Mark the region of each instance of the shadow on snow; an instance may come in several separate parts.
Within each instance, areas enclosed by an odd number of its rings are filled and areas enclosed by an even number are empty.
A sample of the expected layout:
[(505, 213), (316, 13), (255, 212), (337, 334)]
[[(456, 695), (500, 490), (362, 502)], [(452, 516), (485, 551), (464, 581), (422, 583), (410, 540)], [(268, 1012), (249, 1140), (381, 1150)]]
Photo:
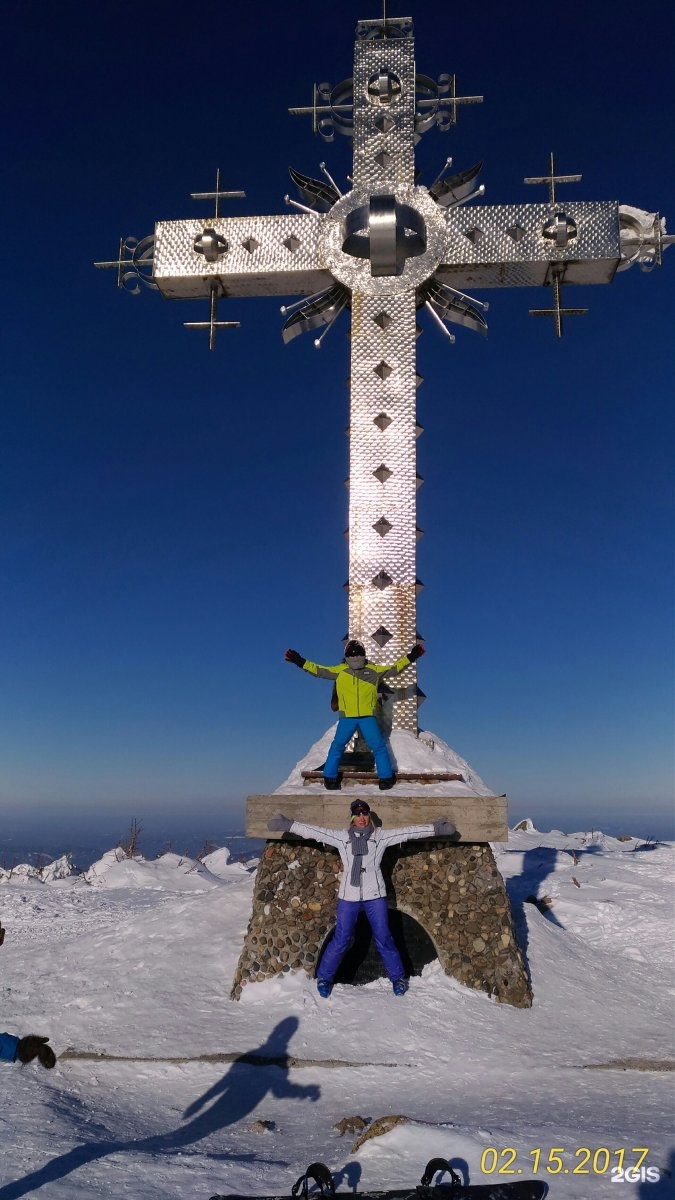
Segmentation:
[[(55, 1158), (23, 1178), (0, 1187), (0, 1200), (17, 1200), (45, 1185), (61, 1179), (84, 1166), (114, 1153), (128, 1152), (156, 1155), (171, 1155), (240, 1121), (252, 1112), (267, 1095), (287, 1100), (319, 1100), (320, 1092), (318, 1085), (296, 1085), (288, 1079), (288, 1068), (277, 1066), (251, 1066), (251, 1053), (263, 1057), (278, 1058), (286, 1055), (289, 1041), (299, 1025), (297, 1017), (288, 1017), (281, 1021), (270, 1034), (266, 1043), (260, 1049), (236, 1059), (223, 1077), (187, 1108), (184, 1114), (187, 1123), (165, 1133), (127, 1141), (99, 1141), (82, 1144)], [(229, 1155), (225, 1152), (213, 1156), (241, 1161), (255, 1161), (254, 1155)]]

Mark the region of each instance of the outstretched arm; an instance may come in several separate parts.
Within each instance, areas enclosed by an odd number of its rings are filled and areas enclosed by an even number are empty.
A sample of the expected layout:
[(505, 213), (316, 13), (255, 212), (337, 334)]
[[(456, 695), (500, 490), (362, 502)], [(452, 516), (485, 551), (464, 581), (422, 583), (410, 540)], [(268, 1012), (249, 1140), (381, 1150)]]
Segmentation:
[(267, 827), (270, 831), (279, 832), (289, 832), (301, 837), (338, 847), (345, 838), (339, 836), (338, 831), (291, 820), (281, 813), (277, 813), (267, 821)]
[(49, 1039), (45, 1036), (31, 1034), (21, 1038), (5, 1033), (0, 1033), (0, 1061), (18, 1062), (27, 1063), (37, 1057), (42, 1066), (49, 1068), (53, 1068), (57, 1059), (51, 1047), (47, 1045)]
[(292, 663), (300, 668), (317, 677), (324, 678), (335, 679), (339, 673), (342, 663), (335, 666), (326, 666), (309, 661), (293, 649), (286, 649), (284, 656), (285, 660)]
[(385, 832), (380, 839), (380, 843), (386, 846), (395, 845), (410, 840), (417, 840), (439, 836), (450, 837), (456, 833), (456, 827), (446, 816), (432, 823), (395, 829)]
[(424, 646), (420, 643), (416, 643), (407, 654), (403, 656), (393, 664), (381, 668), (376, 666), (376, 669), (383, 677), (388, 675), (399, 674), (426, 652)]

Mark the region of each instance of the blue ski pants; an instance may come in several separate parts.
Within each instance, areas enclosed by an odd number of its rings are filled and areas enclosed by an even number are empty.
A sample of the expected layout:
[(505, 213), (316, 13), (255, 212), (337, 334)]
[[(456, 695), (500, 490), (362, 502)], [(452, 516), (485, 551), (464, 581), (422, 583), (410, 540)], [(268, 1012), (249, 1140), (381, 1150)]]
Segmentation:
[(356, 922), (360, 911), (364, 911), (369, 922), (378, 951), (382, 959), (388, 976), (391, 981), (405, 977), (405, 969), (389, 927), (388, 912), (388, 905), (385, 897), (371, 900), (357, 901), (338, 900), (335, 930), (322, 956), (317, 972), (317, 977), (332, 981), (340, 963), (350, 944)]
[(364, 717), (343, 717), (339, 718), (335, 735), (329, 750), (323, 770), (324, 778), (337, 778), (340, 760), (347, 744), (359, 727), (374, 756), (378, 778), (390, 778), (394, 772), (387, 745), (375, 715)]

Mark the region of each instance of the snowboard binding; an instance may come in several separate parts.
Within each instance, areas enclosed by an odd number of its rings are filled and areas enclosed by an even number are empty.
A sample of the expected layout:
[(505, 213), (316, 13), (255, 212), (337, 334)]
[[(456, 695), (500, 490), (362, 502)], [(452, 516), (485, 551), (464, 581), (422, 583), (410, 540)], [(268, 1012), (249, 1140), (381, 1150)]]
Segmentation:
[[(508, 1182), (497, 1181), (486, 1184), (465, 1184), (462, 1177), (447, 1159), (435, 1158), (427, 1163), (419, 1184), (413, 1190), (409, 1188), (355, 1193), (364, 1200), (544, 1200), (548, 1192), (548, 1185), (545, 1181), (533, 1179)], [(313, 1162), (291, 1188), (291, 1200), (299, 1197), (303, 1200), (307, 1200), (311, 1181), (317, 1185), (321, 1197), (330, 1200), (337, 1195), (330, 1170), (322, 1162)], [(243, 1197), (232, 1195), (213, 1195), (209, 1200), (287, 1200), (284, 1196), (264, 1197)], [(447, 1174), (449, 1178), (448, 1182), (433, 1182), (435, 1176)]]

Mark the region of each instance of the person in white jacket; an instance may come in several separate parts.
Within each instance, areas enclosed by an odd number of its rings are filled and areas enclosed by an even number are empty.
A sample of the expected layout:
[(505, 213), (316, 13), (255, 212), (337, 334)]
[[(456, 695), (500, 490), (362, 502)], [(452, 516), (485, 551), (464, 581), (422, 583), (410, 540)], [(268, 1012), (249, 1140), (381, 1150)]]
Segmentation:
[(350, 806), (350, 826), (344, 831), (325, 828), (291, 820), (279, 812), (267, 822), (270, 830), (289, 833), (335, 847), (339, 852), (343, 867), (338, 896), (335, 930), (323, 953), (317, 978), (317, 990), (324, 999), (330, 995), (336, 971), (350, 944), (359, 912), (363, 909), (370, 924), (375, 942), (396, 996), (404, 995), (408, 988), (404, 966), (389, 927), (386, 886), (381, 869), (382, 856), (387, 848), (411, 840), (443, 836), (449, 837), (456, 833), (456, 827), (445, 817), (431, 823), (386, 830), (373, 826), (369, 803), (356, 798)]

